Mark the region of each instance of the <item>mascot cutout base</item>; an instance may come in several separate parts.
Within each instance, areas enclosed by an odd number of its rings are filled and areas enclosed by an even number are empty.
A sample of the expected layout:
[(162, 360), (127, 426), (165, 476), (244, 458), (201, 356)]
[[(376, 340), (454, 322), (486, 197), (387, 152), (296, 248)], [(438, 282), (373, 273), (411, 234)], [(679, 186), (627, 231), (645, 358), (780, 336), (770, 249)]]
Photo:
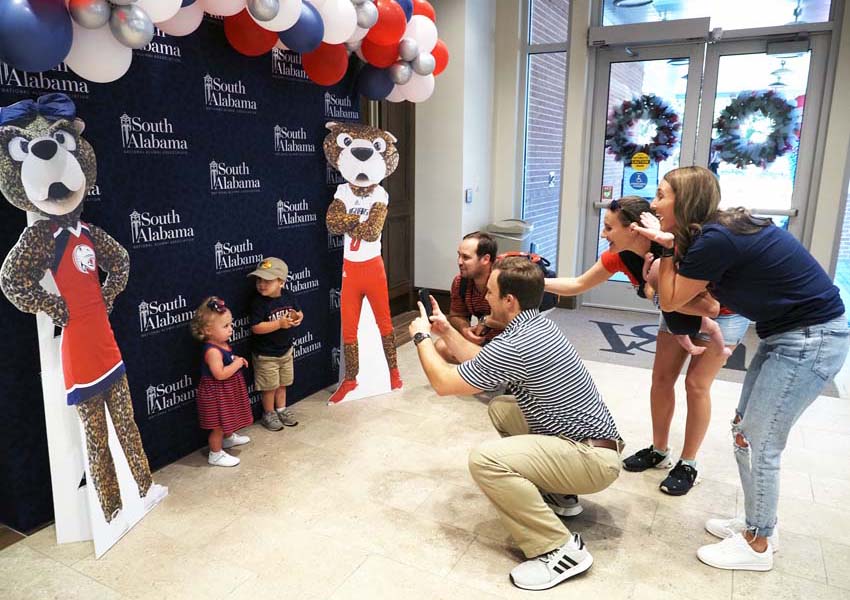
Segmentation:
[[(58, 542), (93, 537), (98, 558), (166, 495), (168, 489), (152, 482), (149, 465), (135, 420), (124, 364), (108, 319), (115, 298), (125, 288), (129, 275), (129, 253), (102, 229), (79, 220), (87, 190), (96, 183), (97, 170), (94, 150), (81, 135), (84, 128), (72, 100), (63, 94), (49, 94), (34, 100), (25, 100), (0, 110), (0, 191), (11, 205), (29, 213), (29, 223), (0, 269), (0, 286), (10, 302), (22, 312), (46, 314), (49, 320), (39, 317), (43, 384)], [(67, 510), (67, 505), (81, 502), (80, 489), (87, 489), (88, 509)], [(72, 515), (83, 516), (87, 511), (89, 526), (63, 522)], [(63, 329), (58, 351), (52, 334), (53, 324)], [(98, 268), (108, 274), (104, 285), (100, 284)]]
[[(394, 333), (390, 314), (386, 274), (381, 254), (381, 233), (388, 210), (388, 194), (379, 183), (395, 171), (399, 159), (393, 134), (363, 124), (327, 122), (326, 126), (330, 132), (323, 141), (324, 153), (330, 165), (339, 171), (346, 182), (338, 186), (328, 210), (326, 220), (328, 231), (334, 234), (344, 234), (343, 272), (340, 305), (342, 324), (344, 375), (337, 389), (329, 399), (329, 403), (385, 393), (403, 387), (398, 368)], [(372, 323), (377, 325), (382, 352), (372, 350), (368, 332)]]

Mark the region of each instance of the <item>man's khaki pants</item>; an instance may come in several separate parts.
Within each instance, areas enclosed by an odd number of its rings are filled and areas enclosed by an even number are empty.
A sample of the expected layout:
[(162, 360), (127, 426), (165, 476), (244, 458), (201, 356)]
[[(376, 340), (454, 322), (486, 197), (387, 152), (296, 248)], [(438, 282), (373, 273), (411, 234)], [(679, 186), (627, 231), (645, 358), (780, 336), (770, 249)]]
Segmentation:
[(540, 491), (561, 494), (586, 494), (598, 492), (608, 487), (619, 475), (621, 462), (619, 453), (615, 450), (595, 447), (554, 436), (529, 434), (528, 425), (513, 395), (495, 397), (490, 403), (488, 411), (495, 428), (504, 438), (483, 443), (470, 453), (469, 466), (472, 477), (495, 506), (503, 523), (524, 554), (530, 558), (546, 553), (566, 543), (572, 536), (560, 519), (542, 499)]

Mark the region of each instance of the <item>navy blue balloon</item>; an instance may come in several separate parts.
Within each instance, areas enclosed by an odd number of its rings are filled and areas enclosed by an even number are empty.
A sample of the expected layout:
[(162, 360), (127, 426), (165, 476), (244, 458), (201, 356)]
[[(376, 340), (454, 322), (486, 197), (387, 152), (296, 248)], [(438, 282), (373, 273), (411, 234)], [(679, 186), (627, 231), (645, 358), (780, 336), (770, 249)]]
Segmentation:
[(46, 71), (55, 67), (65, 59), (70, 51), (72, 40), (72, 27), (71, 18), (64, 2), (55, 0), (5, 0), (0, 3), (0, 54), (6, 62), (14, 68), (32, 72)]
[(394, 84), (388, 73), (388, 69), (378, 68), (370, 64), (365, 64), (359, 73), (357, 85), (358, 93), (372, 100), (383, 100), (393, 91)]
[(401, 6), (405, 14), (406, 20), (409, 21), (413, 15), (414, 8), (413, 4), (413, 0), (395, 0), (395, 2)]
[(181, 8), (184, 8), (193, 4), (197, 0), (182, 0)]
[(306, 53), (311, 52), (320, 46), (324, 33), (324, 24), (318, 11), (309, 1), (303, 0), (301, 8), (301, 14), (298, 20), (291, 28), (279, 33), (279, 40), (291, 50), (300, 53)]

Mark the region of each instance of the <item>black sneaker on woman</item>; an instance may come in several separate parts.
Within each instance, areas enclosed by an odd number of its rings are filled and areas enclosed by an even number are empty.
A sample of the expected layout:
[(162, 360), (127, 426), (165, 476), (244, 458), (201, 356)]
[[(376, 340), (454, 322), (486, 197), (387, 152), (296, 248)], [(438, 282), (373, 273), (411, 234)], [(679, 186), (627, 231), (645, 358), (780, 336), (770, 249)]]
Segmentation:
[(687, 494), (693, 486), (699, 483), (698, 474), (697, 470), (693, 467), (684, 463), (680, 460), (673, 469), (671, 469), (667, 477), (660, 485), (661, 491), (669, 495), (676, 496), (681, 496)]
[(652, 446), (640, 450), (633, 455), (623, 460), (623, 468), (628, 471), (633, 472), (641, 472), (651, 468), (669, 468), (672, 464), (669, 453), (665, 454), (659, 452)]

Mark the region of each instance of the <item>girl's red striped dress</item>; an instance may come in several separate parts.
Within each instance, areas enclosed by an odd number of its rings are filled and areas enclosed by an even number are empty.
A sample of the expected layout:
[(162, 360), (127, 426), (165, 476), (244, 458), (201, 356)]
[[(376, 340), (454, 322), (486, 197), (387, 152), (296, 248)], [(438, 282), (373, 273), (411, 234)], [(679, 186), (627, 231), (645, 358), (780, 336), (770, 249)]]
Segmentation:
[[(206, 362), (202, 361), (202, 373), (197, 393), (197, 403), (200, 427), (206, 430), (221, 428), (226, 436), (253, 423), (253, 417), (246, 385), (241, 369), (225, 380), (217, 380), (212, 374)], [(204, 357), (210, 349), (221, 352), (224, 366), (230, 365), (234, 361), (232, 351), (214, 344), (205, 343), (203, 347)]]

